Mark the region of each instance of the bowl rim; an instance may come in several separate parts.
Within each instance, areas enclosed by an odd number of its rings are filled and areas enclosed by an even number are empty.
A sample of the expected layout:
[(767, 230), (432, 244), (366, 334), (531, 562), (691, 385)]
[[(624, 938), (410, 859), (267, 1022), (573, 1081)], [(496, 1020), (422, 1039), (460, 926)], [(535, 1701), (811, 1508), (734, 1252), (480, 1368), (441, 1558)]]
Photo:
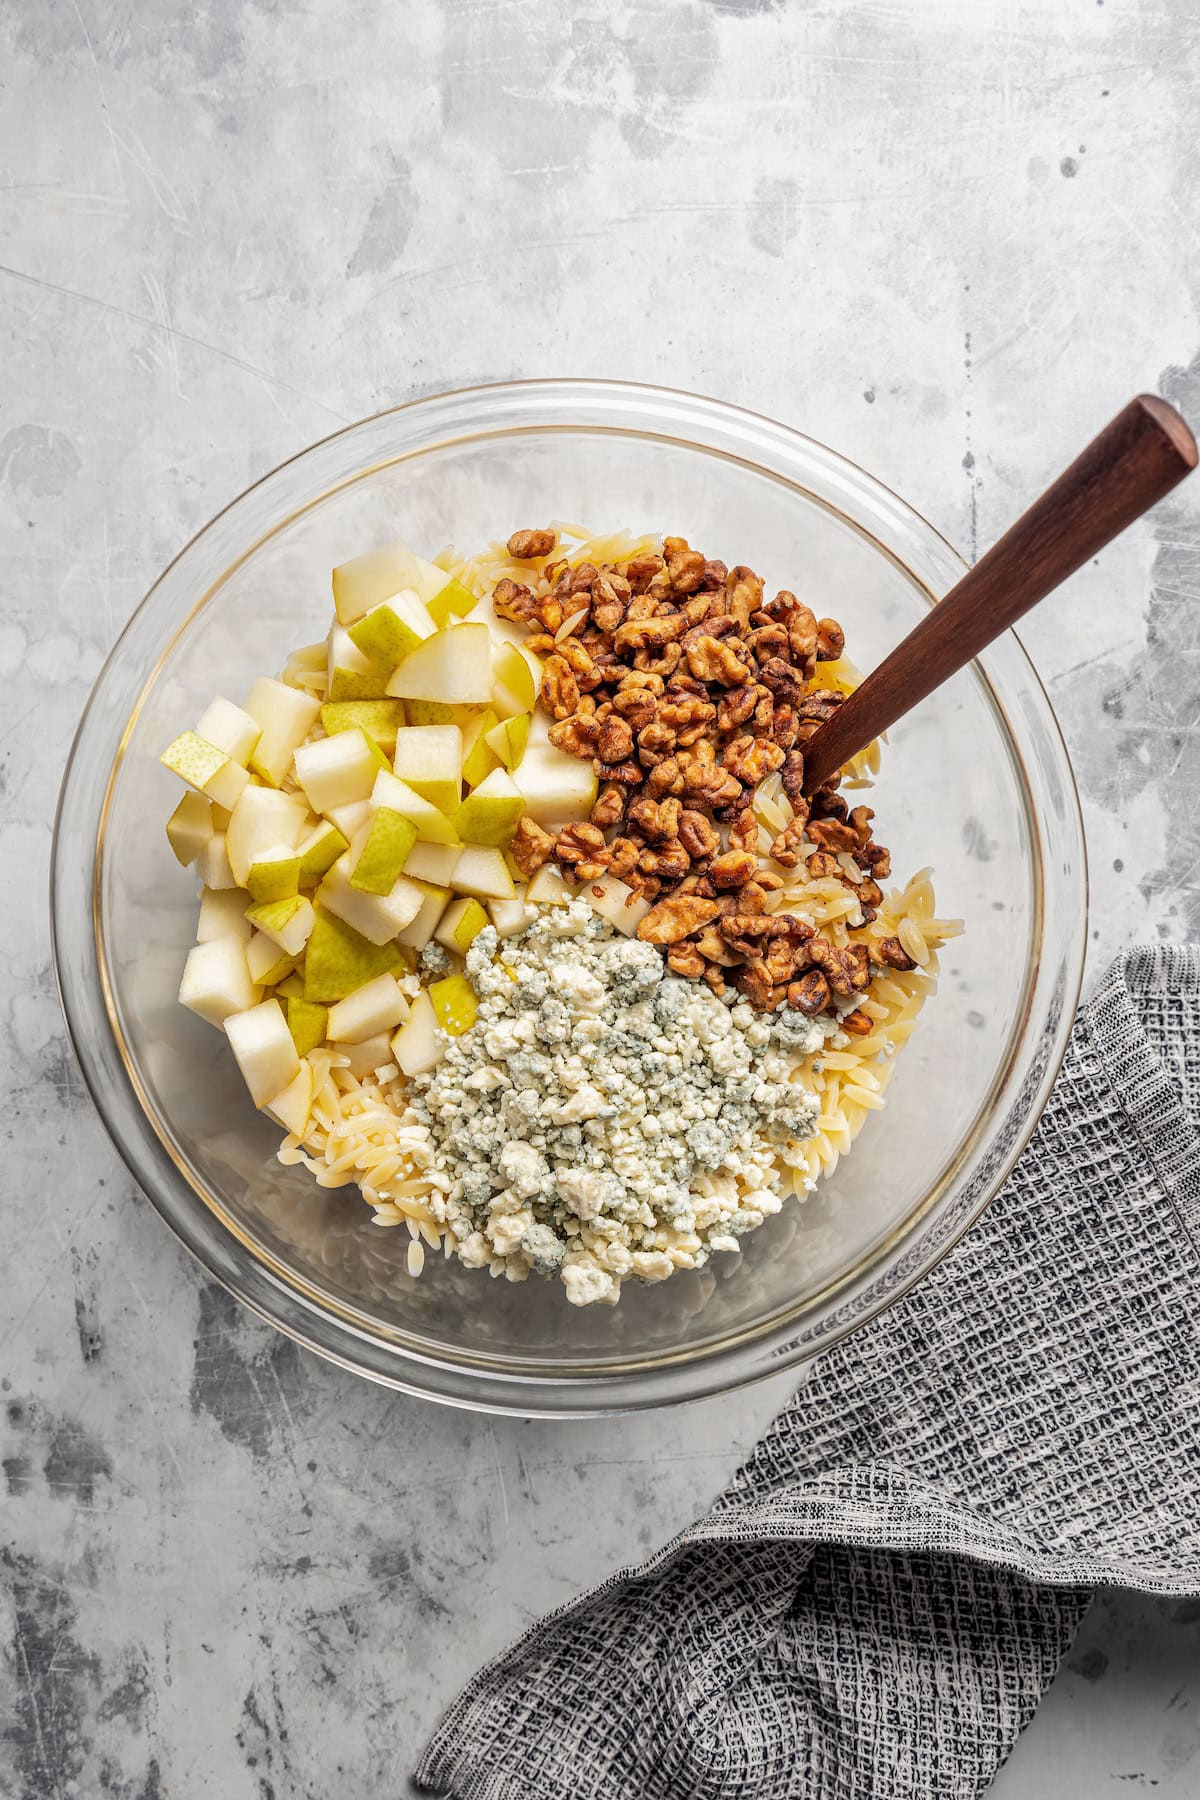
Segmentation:
[[(287, 1272), (199, 1189), (181, 1164), (129, 1061), (112, 995), (102, 935), (100, 906), (104, 832), (115, 782), (129, 739), (162, 663), (191, 621), (235, 569), (294, 518), (373, 472), (445, 445), (530, 431), (619, 431), (745, 463), (754, 473), (804, 492), (807, 499), (837, 514), (936, 604), (928, 582), (859, 519), (775, 467), (671, 432), (658, 423), (548, 422), (542, 418), (429, 440), (375, 462), (361, 462), (340, 481), (327, 482), (244, 547), (173, 625), (139, 684), (109, 768), (92, 851), (92, 948), (107, 1021), (138, 1113), (210, 1219), (249, 1253), (251, 1268), (216, 1253), (206, 1235), (189, 1229), (179, 1209), (167, 1205), (127, 1136), (93, 1060), (61, 953), (62, 855), (73, 774), (106, 679), (120, 662), (122, 648), (164, 584), (201, 541), (263, 490), (334, 445), (405, 415), (518, 396), (564, 402), (572, 397), (609, 396), (616, 402), (674, 406), (768, 437), (818, 460), (827, 475), (839, 475), (923, 536), (926, 548), (940, 550), (945, 575), (957, 577), (968, 566), (944, 535), (893, 490), (850, 459), (781, 421), (710, 397), (663, 386), (590, 378), (531, 378), (435, 391), (338, 428), (264, 473), (210, 518), (161, 571), (118, 636), (93, 686), (72, 741), (55, 815), (50, 882), (51, 936), (58, 992), (76, 1057), (105, 1127), (130, 1171), (162, 1217), (210, 1275), (267, 1322), (328, 1360), (384, 1385), (456, 1406), (546, 1416), (584, 1416), (661, 1404), (726, 1391), (803, 1362), (873, 1318), (935, 1268), (987, 1206), (1031, 1136), (1061, 1062), (1079, 994), (1087, 943), (1086, 856), (1078, 794), (1066, 747), (1044, 687), (1015, 633), (1006, 634), (1055, 755), (1078, 859), (1079, 906), (1076, 940), (1054, 1035), (1021, 1126), (992, 1166), (975, 1202), (929, 1256), (915, 1256), (912, 1271), (852, 1319), (827, 1327), (811, 1347), (795, 1335), (797, 1308), (711, 1341), (681, 1356), (668, 1353), (612, 1365), (562, 1365), (531, 1357), (508, 1357), (498, 1385), (486, 1358), (424, 1353), (410, 1341), (395, 1342), (354, 1322), (356, 1314)], [(831, 1299), (857, 1284), (865, 1273), (887, 1274), (893, 1245), (910, 1235), (978, 1143), (988, 1115), (985, 1105), (919, 1205), (871, 1248), (864, 1259), (821, 1291)], [(1027, 803), (1033, 792), (1019, 735), (981, 660), (973, 669), (996, 712)], [(1002, 1089), (1029, 1021), (1037, 959), (1026, 973), (1025, 1000), (989, 1093)], [(492, 1392), (467, 1392), (458, 1380), (435, 1389), (413, 1375), (434, 1369), (486, 1380)], [(757, 1366), (731, 1372), (728, 1359), (752, 1345), (761, 1355)], [(646, 1375), (660, 1374), (669, 1385), (683, 1367), (691, 1373), (684, 1392), (666, 1392)], [(1041, 913), (1043, 846), (1036, 828), (1031, 843), (1040, 868), (1034, 887), (1036, 908)], [(324, 1341), (304, 1324), (304, 1316), (337, 1332), (340, 1344)], [(378, 1345), (397, 1366), (364, 1361), (363, 1345)], [(552, 1398), (548, 1386), (571, 1391)], [(1040, 919), (1033, 944), (1043, 943)]]

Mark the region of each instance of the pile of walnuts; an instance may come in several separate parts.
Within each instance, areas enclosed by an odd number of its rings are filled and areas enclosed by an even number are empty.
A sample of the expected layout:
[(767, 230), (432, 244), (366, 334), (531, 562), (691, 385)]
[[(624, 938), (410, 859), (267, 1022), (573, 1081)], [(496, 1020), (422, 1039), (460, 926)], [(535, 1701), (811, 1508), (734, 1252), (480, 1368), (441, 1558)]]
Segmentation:
[[(760, 856), (754, 797), (759, 783), (777, 771), (794, 816), (770, 847), (771, 861), (792, 868), (814, 843), (808, 873), (832, 876), (856, 893), (865, 923), (875, 918), (882, 896), (877, 881), (891, 870), (888, 851), (872, 841), (870, 808), (849, 808), (833, 781), (810, 798), (803, 794), (803, 744), (844, 701), (841, 690), (819, 685), (819, 666), (841, 657), (845, 636), (834, 619), (819, 619), (787, 589), (764, 603), (762, 580), (749, 568), (706, 559), (682, 538), (667, 537), (663, 552), (604, 567), (550, 560), (541, 571), (548, 593), (504, 578), (492, 593), (496, 613), (529, 629), (527, 647), (545, 660), (540, 701), (554, 719), (548, 737), (560, 750), (591, 763), (601, 786), (589, 819), (551, 834), (526, 817), (520, 821), (511, 851), (526, 877), (553, 858), (567, 878), (584, 884), (612, 874), (652, 903), (637, 936), (662, 946), (675, 973), (702, 979), (718, 994), (731, 982), (756, 1008), (771, 1010), (782, 1001), (813, 1015), (866, 990), (870, 977), (866, 947), (835, 948), (790, 914), (766, 911), (767, 894), (784, 883)], [(557, 544), (552, 531), (514, 532), (507, 549), (517, 561), (549, 557)], [(879, 953), (897, 969), (914, 966), (897, 941), (886, 939)], [(850, 1031), (870, 1031), (867, 1016), (854, 1010), (841, 1021)], [(863, 875), (855, 882), (837, 859), (846, 850)]]

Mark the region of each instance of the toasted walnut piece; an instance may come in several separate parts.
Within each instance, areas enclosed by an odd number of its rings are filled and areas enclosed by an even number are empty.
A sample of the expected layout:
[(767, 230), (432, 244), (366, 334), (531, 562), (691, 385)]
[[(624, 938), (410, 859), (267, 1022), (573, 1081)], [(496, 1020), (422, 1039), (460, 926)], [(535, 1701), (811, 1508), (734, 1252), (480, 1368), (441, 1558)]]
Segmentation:
[(628, 880), (632, 871), (636, 869), (641, 851), (641, 846), (632, 839), (626, 836), (615, 837), (609, 847), (609, 874), (620, 880)]
[(554, 838), (531, 818), (523, 816), (518, 821), (511, 845), (511, 854), (521, 874), (528, 878), (548, 861), (554, 850)]
[(719, 997), (725, 994), (727, 990), (727, 985), (723, 971), (720, 965), (712, 962), (706, 962), (702, 979), (714, 994)]
[(646, 771), (638, 762), (631, 760), (615, 763), (602, 762), (597, 756), (593, 761), (593, 770), (599, 779), (607, 782), (616, 783), (629, 788), (639, 786), (645, 779)]
[(803, 801), (804, 759), (802, 751), (798, 749), (792, 749), (786, 753), (781, 770), (782, 785), (785, 793), (794, 806)]
[(720, 835), (710, 821), (701, 813), (688, 809), (681, 812), (678, 828), (678, 833), (680, 840), (693, 862), (701, 862), (714, 855), (720, 849)]
[(812, 969), (798, 980), (789, 985), (787, 992), (788, 1006), (806, 1015), (814, 1016), (825, 1010), (830, 1004), (832, 996), (825, 976), (819, 969)]
[(772, 1011), (778, 997), (783, 992), (772, 979), (769, 971), (764, 962), (753, 959), (735, 970), (732, 975), (733, 984), (757, 1011)]
[(568, 578), (568, 592), (573, 597), (582, 596), (590, 592), (598, 574), (597, 566), (586, 561), (573, 567)]
[(685, 539), (667, 536), (664, 540), (664, 552), (667, 570), (672, 587), (677, 595), (687, 595), (695, 592), (704, 577), (705, 560), (702, 554), (692, 549)]
[[(677, 756), (667, 755), (650, 769), (647, 784), (650, 793), (657, 798), (666, 794), (682, 795), (684, 788), (684, 770)], [(647, 727), (639, 736), (639, 751), (645, 760), (645, 747), (642, 741), (651, 733), (663, 729), (656, 726)]]
[(662, 724), (678, 732), (709, 724), (716, 718), (717, 707), (705, 699), (686, 692), (679, 694), (675, 688), (658, 704), (657, 717)]
[(786, 753), (769, 739), (741, 735), (726, 747), (722, 757), (723, 766), (748, 787), (753, 788), (769, 774), (782, 767)]
[(810, 880), (832, 878), (847, 883), (847, 878), (835, 854), (825, 850), (814, 850), (809, 855), (806, 867)]
[(624, 688), (615, 694), (612, 704), (615, 712), (629, 724), (633, 731), (638, 732), (652, 722), (656, 717), (657, 702), (655, 697), (648, 689)]
[(808, 834), (811, 841), (832, 854), (840, 852), (854, 852), (858, 847), (858, 837), (853, 827), (833, 819), (822, 819), (809, 821)]
[(563, 602), (556, 593), (552, 593), (537, 600), (535, 604), (535, 617), (540, 623), (545, 633), (556, 635), (566, 615)]
[(692, 896), (668, 898), (654, 906), (640, 922), (637, 928), (637, 936), (643, 941), (662, 944), (674, 944), (710, 923), (720, 912), (716, 901)]
[(755, 878), (756, 884), (766, 893), (779, 891), (784, 885), (783, 878), (771, 870), (760, 868)]
[(535, 596), (529, 588), (518, 584), (509, 578), (504, 578), (497, 583), (492, 596), (493, 606), (498, 616), (516, 623), (528, 623), (535, 615), (536, 603)]
[(858, 1008), (841, 1016), (840, 1021), (841, 1028), (852, 1036), (868, 1036), (874, 1028), (873, 1022), (870, 1017)]
[(770, 940), (763, 961), (773, 983), (787, 983), (791, 981), (798, 969), (806, 964), (807, 958), (802, 945), (796, 940), (781, 935)]
[(751, 631), (745, 639), (756, 661), (762, 662), (772, 658), (786, 658), (789, 651), (789, 642), (786, 628), (778, 623), (771, 623)]
[(730, 967), (737, 952), (733, 952), (714, 924), (706, 927), (696, 935), (694, 941), (707, 962), (718, 962)]
[(622, 572), (630, 584), (633, 593), (641, 593), (652, 577), (664, 567), (662, 557), (654, 554), (650, 554), (630, 559), (623, 567)]
[(555, 638), (548, 633), (544, 632), (538, 632), (530, 635), (525, 641), (524, 648), (542, 657), (552, 654), (555, 648)]
[(709, 878), (718, 890), (741, 888), (752, 878), (758, 863), (754, 854), (740, 850), (730, 850), (714, 859), (707, 872)]
[(758, 697), (763, 690), (750, 683), (742, 687), (730, 689), (723, 693), (717, 707), (716, 721), (717, 729), (723, 733), (737, 732), (753, 715)]
[(729, 823), (728, 835), (730, 848), (757, 855), (759, 836), (759, 826), (752, 805), (747, 804), (734, 814)]
[(636, 828), (650, 843), (676, 838), (682, 814), (680, 802), (677, 798), (667, 797), (657, 801), (648, 795), (640, 796), (631, 803), (629, 810), (629, 823), (631, 828)]
[(587, 715), (578, 713), (557, 721), (550, 727), (547, 734), (550, 743), (563, 752), (583, 760), (591, 759), (595, 752), (595, 742), (599, 729), (595, 720)]
[(810, 678), (816, 662), (817, 640), (817, 623), (814, 614), (788, 590), (781, 590), (769, 604), (766, 609), (770, 615), (784, 625), (787, 631), (792, 657), (806, 678)]
[(664, 614), (643, 618), (627, 618), (615, 633), (614, 646), (618, 654), (646, 650), (658, 650), (671, 643), (682, 634), (687, 622), (678, 614)]
[(782, 866), (789, 869), (796, 867), (804, 856), (803, 840), (805, 830), (804, 821), (793, 820), (774, 839), (770, 848), (770, 856)]
[(717, 613), (710, 610), (702, 621), (691, 626), (682, 639), (684, 647), (704, 636), (709, 636), (719, 639), (737, 635), (737, 624), (728, 614)]
[(625, 814), (626, 794), (620, 785), (610, 783), (602, 785), (590, 813), (590, 822), (603, 831), (619, 823)]
[(526, 560), (548, 556), (554, 549), (557, 542), (557, 534), (551, 529), (525, 529), (516, 531), (507, 539), (507, 549), (510, 556), (517, 560)]
[(658, 877), (645, 874), (635, 867), (623, 878), (632, 890), (640, 894), (642, 898), (653, 904), (661, 892), (663, 884)]
[(849, 812), (848, 818), (857, 835), (860, 846), (865, 846), (871, 837), (871, 823), (874, 817), (874, 811), (865, 805), (858, 805)]
[(763, 661), (758, 668), (758, 678), (764, 686), (768, 688), (778, 702), (797, 706), (802, 698), (803, 689), (795, 668), (783, 658), (771, 657)]
[(647, 769), (654, 769), (670, 756), (675, 747), (675, 734), (672, 729), (656, 721), (652, 721), (637, 733), (638, 758)]
[(844, 631), (836, 620), (829, 618), (822, 618), (817, 621), (817, 635), (816, 656), (818, 661), (833, 661), (839, 659), (844, 650), (845, 642)]
[(759, 609), (762, 602), (763, 582), (753, 571), (744, 565), (738, 565), (728, 572), (726, 583), (726, 609), (740, 632), (744, 632), (748, 625), (751, 613)]
[(718, 559), (710, 559), (705, 561), (703, 578), (701, 585), (702, 591), (718, 591), (724, 588), (728, 573), (726, 565)]
[(553, 585), (569, 576), (569, 563), (566, 557), (560, 557), (547, 562), (544, 566), (542, 572), (543, 578), (548, 582)]
[(832, 818), (846, 823), (849, 818), (849, 808), (847, 800), (832, 788), (822, 787), (813, 797), (811, 810), (813, 818)]
[(891, 864), (890, 851), (881, 845), (870, 844), (864, 847), (860, 860), (870, 869), (873, 876), (885, 880), (891, 873)]
[(540, 692), (542, 704), (552, 713), (556, 720), (565, 720), (578, 709), (580, 697), (578, 682), (573, 671), (562, 657), (555, 655), (547, 660), (543, 673)]
[(732, 643), (706, 633), (702, 634), (687, 645), (686, 652), (687, 663), (692, 674), (703, 681), (728, 687), (741, 686), (749, 680), (749, 667)]
[(876, 942), (873, 948), (878, 961), (884, 965), (902, 971), (911, 971), (917, 966), (914, 959), (909, 956), (897, 937), (887, 937)]
[(558, 640), (557, 652), (567, 663), (576, 677), (580, 690), (585, 693), (594, 692), (601, 684), (601, 673), (585, 646), (573, 637)]
[(797, 739), (798, 723), (794, 710), (790, 705), (774, 705), (770, 729), (772, 740), (779, 748), (785, 751), (793, 747)]
[(811, 690), (803, 696), (796, 709), (798, 719), (802, 722), (812, 722), (825, 723), (844, 704), (845, 696), (836, 690), (818, 690)]
[(621, 667), (620, 678), (620, 692), (644, 691), (657, 698), (663, 696), (665, 685), (662, 676), (633, 668)]
[(656, 655), (652, 649), (645, 648), (637, 650), (634, 654), (634, 665), (640, 671), (670, 677), (679, 665), (682, 655), (681, 646), (675, 642), (670, 642), (662, 646), (661, 652)]
[(705, 619), (717, 602), (713, 594), (701, 591), (685, 600), (679, 609), (689, 628), (693, 628)]
[(808, 961), (823, 972), (834, 995), (843, 998), (868, 987), (870, 978), (868, 949), (863, 945), (851, 945), (840, 949), (821, 937), (815, 937), (807, 946)]
[(594, 860), (605, 848), (604, 832), (596, 825), (585, 822), (577, 822), (559, 829), (555, 841), (555, 852), (558, 862), (574, 865)]
[(633, 596), (626, 611), (626, 620), (631, 624), (643, 621), (656, 616), (662, 610), (658, 597), (648, 592), (644, 592)]
[(752, 957), (761, 956), (766, 945), (772, 938), (789, 936), (788, 923), (776, 915), (740, 911), (736, 909), (719, 917), (717, 928), (723, 940), (737, 953)]
[(728, 771), (711, 766), (702, 764), (687, 768), (684, 774), (682, 793), (689, 805), (696, 808), (705, 807), (713, 811), (742, 801), (742, 788), (736, 777)]
[(680, 842), (666, 842), (658, 846), (649, 846), (642, 851), (638, 860), (638, 867), (644, 873), (658, 876), (665, 882), (674, 883), (682, 880), (690, 871), (690, 858)]
[(630, 726), (624, 718), (614, 715), (605, 719), (600, 729), (596, 744), (596, 753), (601, 762), (608, 764), (625, 762), (633, 754), (634, 738)]
[(688, 941), (673, 946), (667, 953), (667, 964), (674, 974), (693, 979), (700, 979), (704, 975), (706, 966), (703, 956), (696, 946)]

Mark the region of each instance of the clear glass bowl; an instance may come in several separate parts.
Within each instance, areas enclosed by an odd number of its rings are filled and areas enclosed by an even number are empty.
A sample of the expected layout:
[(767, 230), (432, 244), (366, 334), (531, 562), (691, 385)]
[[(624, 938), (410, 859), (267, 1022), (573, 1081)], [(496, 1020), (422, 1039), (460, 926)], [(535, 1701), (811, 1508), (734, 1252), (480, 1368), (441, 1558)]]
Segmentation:
[(1026, 1142), (1058, 1068), (1078, 995), (1086, 936), (1086, 876), (1081, 821), (1068, 760), (1045, 693), (1011, 634), (894, 729), (872, 802), (898, 878), (933, 864), (941, 914), (964, 917), (968, 931), (944, 952), (942, 985), (898, 1065), (886, 1110), (873, 1116), (831, 1180), (744, 1240), (743, 1251), (649, 1289), (628, 1284), (618, 1308), (571, 1309), (558, 1282), (506, 1283), (431, 1257), (417, 1282), (404, 1272), (407, 1233), (379, 1230), (353, 1187), (329, 1193), (275, 1160), (279, 1131), (253, 1110), (222, 1037), (175, 1002), (181, 967), (195, 927), (196, 885), (171, 856), (162, 828), (178, 792), (157, 756), (215, 692), (239, 699), (256, 673), (279, 669), (289, 648), (325, 633), (331, 566), (374, 542), (396, 534), (427, 550), (476, 544), (552, 518), (682, 533), (712, 556), (747, 563), (845, 625), (850, 656), (868, 670), (964, 572), (955, 551), (900, 499), (841, 457), (778, 423), (702, 398), (622, 383), (547, 381), (479, 388), (422, 400), (344, 430), (261, 480), (206, 527), (159, 579), (114, 648), (83, 716), (63, 784), (53, 856), (52, 910), (57, 973), (70, 1032), (93, 1097), (131, 1172), (165, 1219), (215, 1278), (262, 1316), (308, 1347), (370, 1378), (453, 1404), (552, 1416), (646, 1406), (709, 1394), (801, 1362), (878, 1312), (930, 1268), (979, 1214)]

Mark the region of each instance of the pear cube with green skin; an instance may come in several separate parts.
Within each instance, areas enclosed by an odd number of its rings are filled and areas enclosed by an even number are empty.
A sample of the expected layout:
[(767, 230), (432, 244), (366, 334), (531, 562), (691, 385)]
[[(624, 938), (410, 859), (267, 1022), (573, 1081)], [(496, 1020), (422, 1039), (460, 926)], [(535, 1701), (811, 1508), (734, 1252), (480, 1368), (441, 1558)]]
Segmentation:
[(438, 726), (409, 726), (398, 730), (393, 761), (394, 775), (443, 812), (452, 815), (462, 799), (462, 732), (457, 725)]
[(311, 902), (303, 896), (297, 894), (290, 897), (254, 905), (248, 909), (246, 915), (252, 925), (273, 940), (286, 955), (296, 958), (302, 953), (314, 923), (314, 914)]
[(260, 996), (248, 969), (245, 943), (231, 935), (195, 945), (188, 954), (179, 992), (180, 1003), (219, 1028), (228, 1016), (253, 1006)]
[(275, 984), (276, 995), (281, 998), (304, 998), (304, 979), (298, 964), (281, 980)]
[(448, 703), (418, 699), (409, 699), (401, 703), (405, 706), (406, 721), (410, 726), (431, 725), (462, 724), (465, 709)]
[(299, 883), (302, 887), (316, 883), (348, 847), (348, 841), (332, 822), (322, 820), (295, 846), (300, 860)]
[(499, 848), (476, 845), (466, 845), (451, 878), (451, 887), (456, 891), (482, 900), (515, 898), (516, 889), (504, 856)]
[(526, 892), (526, 900), (531, 906), (565, 904), (575, 897), (556, 865), (547, 862), (531, 877)]
[[(247, 887), (250, 865), (265, 851), (277, 846), (292, 848), (296, 846), (308, 820), (308, 811), (302, 799), (271, 788), (251, 785), (247, 788), (233, 809), (225, 840), (229, 860), (237, 885)], [(206, 879), (206, 885), (216, 885)]]
[(344, 806), (332, 808), (327, 816), (327, 822), (331, 823), (345, 840), (347, 848), (370, 816), (371, 808), (369, 800), (359, 800)]
[(501, 762), (488, 740), (488, 734), (500, 725), (495, 712), (489, 708), (463, 725), (463, 780), (468, 787), (477, 787)]
[(171, 850), (181, 866), (188, 867), (197, 860), (214, 834), (214, 828), (211, 804), (201, 793), (189, 790), (182, 797), (167, 823), (166, 831)]
[(524, 798), (512, 777), (498, 766), (463, 800), (454, 817), (455, 829), (465, 844), (500, 846), (508, 843), (525, 808)]
[(311, 1002), (332, 1003), (342, 999), (381, 974), (406, 966), (403, 954), (393, 943), (375, 946), (344, 921), (317, 906), (314, 927), (306, 948), (304, 998)]
[(523, 894), (519, 892), (514, 899), (492, 899), (487, 903), (491, 921), (501, 939), (517, 935), (525, 930), (533, 921), (536, 916), (536, 910), (527, 904)]
[(230, 1015), (224, 1022), (225, 1032), (255, 1105), (261, 1107), (276, 1099), (294, 1079), (299, 1070), (299, 1058), (283, 1012), (277, 1000), (270, 998), (250, 1008)]
[(618, 878), (607, 874), (594, 883), (585, 883), (582, 892), (597, 913), (609, 921), (625, 936), (632, 936), (641, 920), (651, 909), (651, 904)]
[[(392, 672), (437, 631), (432, 620), (416, 594), (410, 590), (401, 590), (348, 628), (351, 641), (372, 663)], [(387, 693), (396, 694), (389, 680)]]
[(382, 751), (389, 752), (394, 749), (396, 732), (405, 722), (405, 711), (403, 701), (382, 698), (331, 702), (322, 705), (320, 715), (322, 726), (328, 736), (357, 727), (366, 732)]
[(247, 873), (247, 888), (253, 902), (258, 903), (286, 899), (296, 894), (299, 888), (300, 858), (297, 850), (281, 845), (260, 852)]
[[(492, 698), (491, 642), (486, 627), (462, 622), (434, 634), (405, 654), (389, 679), (388, 694), (396, 697), (458, 705), (486, 705)], [(362, 631), (370, 622), (369, 618), (353, 630)]]
[(432, 599), (426, 602), (431, 617), (439, 629), (445, 627), (453, 616), (463, 618), (474, 609), (477, 603), (476, 596), (455, 578), (450, 578)]
[(340, 624), (348, 625), (402, 589), (414, 591), (423, 603), (434, 599), (447, 583), (446, 571), (418, 556), (403, 542), (397, 541), (364, 553), (335, 568), (332, 574), (332, 587), (336, 613)]
[(303, 1138), (310, 1118), (315, 1084), (313, 1068), (305, 1059), (304, 1053), (300, 1053), (300, 1066), (291, 1083), (264, 1107), (265, 1111), (290, 1134), (298, 1139)]
[(334, 810), (368, 798), (378, 771), (387, 768), (387, 761), (375, 743), (361, 727), (354, 727), (334, 736), (301, 745), (294, 753), (295, 776), (314, 811), (328, 815)]
[(214, 891), (237, 890), (238, 884), (228, 858), (226, 834), (218, 832), (212, 837), (201, 853), (196, 865), (196, 871), (205, 887)]
[(397, 934), (396, 943), (411, 952), (418, 952), (424, 949), (433, 936), (435, 929), (450, 898), (450, 891), (447, 887), (417, 882), (423, 891), (422, 906), (410, 924)]
[(395, 1028), (409, 1016), (410, 1006), (395, 976), (389, 973), (377, 977), (331, 1007), (328, 1014), (327, 1033), (329, 1041), (339, 1043), (357, 1043)]
[(539, 681), (528, 655), (516, 645), (508, 644), (493, 652), (492, 698), (495, 709), (501, 718), (532, 712), (536, 701)]
[(251, 903), (249, 894), (241, 889), (212, 890), (206, 887), (202, 893), (196, 936), (199, 943), (205, 943), (221, 937), (233, 936), (248, 944), (253, 930), (245, 917), (245, 909)]
[(406, 782), (387, 772), (379, 772), (372, 790), (371, 803), (373, 807), (385, 807), (408, 819), (416, 826), (418, 842), (456, 847), (458, 842), (452, 823), (445, 813)]
[(472, 941), (489, 923), (489, 918), (481, 903), (473, 897), (464, 897), (451, 903), (445, 910), (438, 922), (433, 939), (451, 952), (464, 956)]
[(255, 930), (246, 949), (247, 963), (253, 980), (261, 987), (273, 987), (287, 978), (296, 969), (299, 958), (283, 953), (277, 943), (264, 932)]
[(201, 715), (196, 727), (198, 735), (210, 742), (243, 767), (247, 765), (261, 735), (261, 725), (243, 709), (225, 699), (218, 697), (213, 700)]
[(261, 734), (250, 759), (250, 769), (272, 786), (279, 787), (290, 770), (294, 753), (309, 734), (319, 715), (320, 701), (275, 679), (263, 677), (255, 681), (245, 701), (245, 712), (260, 725)]
[(385, 807), (374, 809), (367, 824), (362, 828), (350, 848), (350, 886), (368, 894), (384, 895), (390, 892), (403, 869), (416, 840), (416, 827), (405, 817)]
[(478, 1011), (476, 996), (467, 978), (460, 974), (452, 974), (430, 984), (427, 991), (439, 1026), (449, 1037), (460, 1037), (475, 1024)]
[(437, 1018), (428, 990), (422, 989), (413, 999), (410, 1016), (391, 1039), (391, 1053), (398, 1068), (409, 1079), (429, 1071), (440, 1061), (447, 1047), (447, 1036), (439, 1031)]
[(328, 871), (318, 891), (317, 897), (324, 908), (338, 917), (373, 944), (380, 946), (392, 939), (417, 916), (425, 896), (420, 885), (400, 875), (386, 895), (377, 895), (357, 890), (352, 884), (348, 852)]
[(327, 702), (344, 703), (384, 698), (389, 670), (373, 662), (358, 649), (343, 626), (334, 624), (329, 635), (327, 671)]
[(509, 716), (486, 732), (485, 741), (499, 763), (511, 773), (517, 766), (524, 754), (528, 745), (532, 720), (529, 713), (523, 712)]
[(248, 779), (246, 771), (225, 753), (193, 732), (185, 732), (168, 746), (160, 758), (162, 764), (210, 800), (231, 810), (246, 786)]
[(298, 1053), (302, 1058), (326, 1040), (328, 1011), (325, 1006), (305, 1000), (301, 995), (289, 994), (286, 999), (286, 1015), (289, 1028)]
[(514, 772), (513, 779), (523, 798), (523, 809), (537, 823), (551, 830), (588, 817), (598, 792), (598, 782), (591, 765), (568, 755), (549, 744), (539, 745), (531, 743)]
[(408, 877), (439, 886), (448, 886), (462, 851), (462, 846), (457, 844), (431, 844), (418, 841), (411, 850), (404, 866), (404, 872)]

